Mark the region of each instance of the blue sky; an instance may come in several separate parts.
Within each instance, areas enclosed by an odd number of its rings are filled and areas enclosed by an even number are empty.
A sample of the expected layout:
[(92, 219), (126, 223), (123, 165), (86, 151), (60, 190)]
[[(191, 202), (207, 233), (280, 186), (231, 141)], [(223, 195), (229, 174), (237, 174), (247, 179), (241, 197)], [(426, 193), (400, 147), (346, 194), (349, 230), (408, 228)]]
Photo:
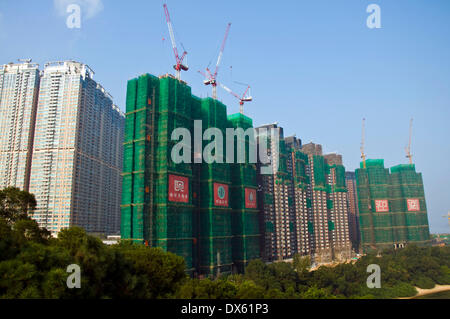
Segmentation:
[[(204, 86), (197, 71), (215, 63), (227, 22), (232, 24), (218, 79), (239, 93), (244, 88), (233, 81), (249, 83), (252, 87), (253, 102), (246, 105), (245, 113), (258, 125), (277, 121), (285, 130), (285, 135), (295, 134), (306, 143), (311, 141), (322, 144), (325, 152), (343, 153), (345, 167), (352, 171), (360, 165), (361, 118), (366, 117), (366, 152), (369, 158), (384, 158), (387, 167), (407, 162), (404, 149), (408, 141), (409, 118), (414, 118), (412, 151), (417, 170), (423, 173), (431, 232), (450, 232), (447, 220), (442, 217), (450, 208), (450, 148), (447, 141), (450, 133), (450, 0), (370, 0), (246, 1), (232, 0), (216, 2), (203, 0), (183, 1), (167, 0), (168, 5), (178, 39), (188, 51), (189, 71), (181, 77), (191, 85), (193, 93), (201, 97), (211, 95), (210, 88)], [(74, 59), (89, 64), (96, 71), (95, 79), (113, 95), (115, 103), (124, 109), (127, 80), (144, 73), (159, 75), (173, 71), (174, 60), (161, 0), (124, 1), (104, 0), (60, 0), (52, 1), (0, 0), (0, 64), (23, 58), (31, 58), (42, 66), (48, 61)], [(82, 29), (69, 29), (66, 25), (67, 14), (60, 10), (70, 3), (82, 3)], [(366, 8), (373, 2), (381, 7), (381, 29), (368, 29)], [(229, 106), (229, 113), (238, 112), (238, 101), (219, 88), (219, 99)]]

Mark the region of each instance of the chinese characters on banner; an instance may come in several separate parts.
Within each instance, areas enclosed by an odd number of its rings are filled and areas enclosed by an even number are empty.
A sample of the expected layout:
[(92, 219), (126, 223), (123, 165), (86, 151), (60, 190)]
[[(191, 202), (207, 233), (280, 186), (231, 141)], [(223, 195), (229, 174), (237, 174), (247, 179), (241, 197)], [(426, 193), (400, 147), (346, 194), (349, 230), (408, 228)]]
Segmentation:
[(376, 212), (389, 212), (389, 207), (388, 200), (375, 200), (375, 208)]
[(228, 185), (225, 185), (227, 184), (214, 183), (214, 205), (228, 207), (228, 192), (229, 194)]
[(420, 206), (419, 199), (407, 199), (407, 210), (410, 211), (420, 211)]
[(254, 189), (249, 188), (245, 188), (245, 207), (248, 208), (257, 208), (256, 195), (256, 190)]
[(189, 184), (188, 179), (189, 178), (180, 176), (174, 175), (169, 175), (169, 187), (168, 192), (169, 201), (176, 202), (181, 202), (188, 203), (189, 201)]

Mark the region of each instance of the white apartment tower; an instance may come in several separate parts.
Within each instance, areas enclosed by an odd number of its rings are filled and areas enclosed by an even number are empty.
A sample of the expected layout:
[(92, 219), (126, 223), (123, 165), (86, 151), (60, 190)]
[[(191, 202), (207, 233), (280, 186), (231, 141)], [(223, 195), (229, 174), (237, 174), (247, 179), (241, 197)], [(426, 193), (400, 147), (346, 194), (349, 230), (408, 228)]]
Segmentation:
[(120, 230), (120, 210), (123, 132), (124, 132), (124, 115), (112, 102), (112, 98), (93, 78), (94, 73), (87, 65), (72, 61), (47, 63), (41, 75), (36, 117), (36, 123), (30, 174), (29, 191), (36, 196), (37, 208), (33, 216), (36, 221), (55, 235), (62, 229), (72, 226), (80, 226), (90, 233), (116, 234)]
[(33, 140), (35, 115), (39, 88), (39, 65), (26, 61), (22, 63), (15, 64), (11, 63), (0, 66), (0, 189), (11, 186), (26, 190), (28, 189), (29, 169)]

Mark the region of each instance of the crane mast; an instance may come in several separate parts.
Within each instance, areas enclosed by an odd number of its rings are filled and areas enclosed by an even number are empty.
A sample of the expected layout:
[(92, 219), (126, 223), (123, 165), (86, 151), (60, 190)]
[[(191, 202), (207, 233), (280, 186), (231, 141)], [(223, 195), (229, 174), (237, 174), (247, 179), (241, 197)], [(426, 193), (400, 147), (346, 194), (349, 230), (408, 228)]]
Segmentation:
[(218, 71), (220, 65), (224, 50), (226, 42), (231, 25), (231, 23), (228, 23), (223, 41), (222, 42), (221, 48), (219, 54), (214, 74), (214, 79), (216, 79)]
[(406, 156), (409, 160), (409, 164), (410, 164), (414, 163), (412, 161), (411, 147), (412, 135), (412, 129), (413, 121), (412, 117), (410, 121), (409, 134), (409, 142), (407, 147), (406, 148)]
[(176, 62), (176, 65), (173, 66), (176, 71), (176, 77), (179, 81), (181, 78), (181, 70), (186, 71), (189, 69), (187, 65), (183, 64), (183, 61), (187, 54), (185, 50), (180, 58), (179, 56), (178, 51), (176, 44), (173, 28), (168, 9), (166, 4), (162, 4), (165, 12), (166, 20), (168, 27), (172, 45), (173, 50)]
[(217, 80), (216, 82), (219, 67), (221, 62), (226, 42), (231, 25), (231, 23), (228, 23), (223, 41), (221, 46), (214, 73), (211, 73), (211, 72), (208, 67), (206, 68), (207, 74), (207, 75), (199, 71), (199, 72), (205, 76), (204, 84), (207, 85), (211, 85), (212, 87), (212, 97), (217, 100)]

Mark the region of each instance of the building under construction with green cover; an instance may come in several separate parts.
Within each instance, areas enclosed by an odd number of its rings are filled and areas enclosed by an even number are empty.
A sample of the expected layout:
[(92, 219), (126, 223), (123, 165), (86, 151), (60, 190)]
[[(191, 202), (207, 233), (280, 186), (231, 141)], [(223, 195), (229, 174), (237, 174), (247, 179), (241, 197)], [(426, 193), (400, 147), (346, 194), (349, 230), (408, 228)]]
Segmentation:
[(315, 264), (346, 260), (352, 256), (351, 243), (349, 239), (347, 199), (347, 189), (345, 183), (345, 169), (342, 163), (342, 156), (337, 154), (322, 155), (322, 145), (311, 143), (302, 145), (300, 140), (294, 136), (284, 137), (282, 128), (274, 123), (258, 127), (257, 141), (260, 148), (266, 141), (261, 137), (267, 137), (269, 129), (278, 131), (279, 141), (268, 139), (267, 147), (271, 165), (278, 168), (275, 174), (258, 175), (261, 192), (260, 200), (261, 214), (260, 228), (262, 233), (261, 243), (263, 260), (270, 262), (292, 259), (296, 254), (303, 256), (310, 256)]
[[(232, 164), (215, 162), (211, 163), (202, 160), (202, 150), (207, 146), (223, 147), (226, 155), (224, 143), (204, 141), (202, 137), (206, 130), (213, 127), (219, 129), (224, 135), (227, 128), (252, 128), (252, 120), (241, 113), (227, 116), (227, 107), (213, 98), (202, 99), (192, 95), (190, 86), (170, 75), (158, 77), (147, 74), (128, 81), (127, 88), (122, 202), (121, 209), (121, 238), (160, 248), (184, 257), (187, 271), (192, 275), (215, 276), (220, 273), (241, 272), (249, 260), (260, 257), (257, 201), (256, 166), (248, 163)], [(185, 143), (183, 158), (187, 157), (191, 160), (178, 163), (171, 157), (173, 146), (180, 143)], [(172, 134), (175, 128), (184, 128), (193, 138), (189, 140), (173, 141)], [(200, 153), (193, 146), (195, 134), (199, 134), (203, 144)], [(195, 132), (195, 120), (201, 120), (200, 132)], [(255, 142), (247, 138), (246, 145)]]
[(397, 165), (389, 169), (384, 167), (384, 160), (379, 159), (373, 160), (369, 159), (360, 165), (362, 167), (356, 170), (356, 178), (360, 218), (361, 242), (363, 252), (375, 251), (390, 248), (396, 248), (403, 247), (409, 243), (415, 243), (421, 245), (430, 244), (430, 239), (427, 212), (422, 175), (416, 172), (414, 164)]

